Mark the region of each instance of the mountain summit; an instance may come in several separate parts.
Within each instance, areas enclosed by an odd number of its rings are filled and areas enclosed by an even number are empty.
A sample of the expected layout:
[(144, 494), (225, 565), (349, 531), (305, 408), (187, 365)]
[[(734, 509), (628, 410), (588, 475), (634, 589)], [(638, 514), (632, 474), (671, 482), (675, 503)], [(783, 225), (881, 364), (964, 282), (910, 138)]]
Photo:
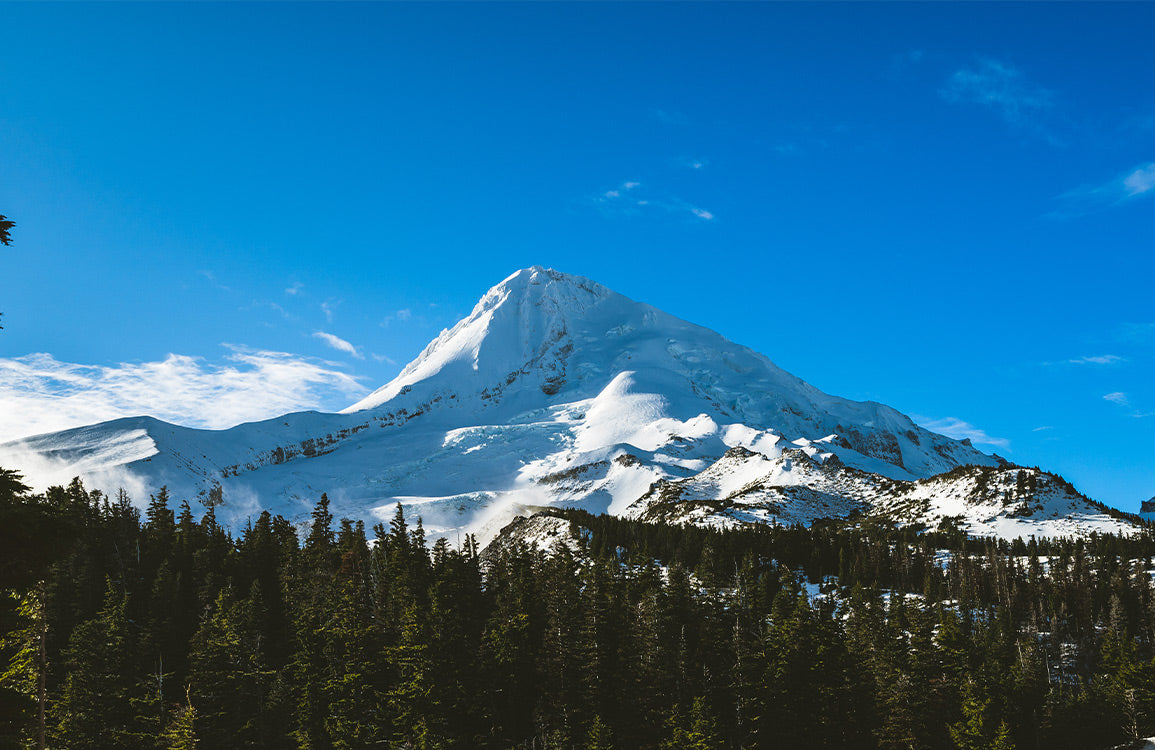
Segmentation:
[[(23, 468), (33, 481), (44, 481), (37, 468), (55, 466), (106, 484), (116, 480), (139, 493), (166, 484), (174, 497), (204, 496), (219, 486), (227, 503), (217, 512), (239, 520), (262, 508), (304, 518), (321, 492), (328, 492), (336, 513), (373, 521), (386, 519), (398, 501), (423, 517), (430, 531), (444, 533), (500, 522), (513, 506), (562, 504), (615, 513), (650, 514), (671, 495), (661, 487), (694, 486), (693, 498), (753, 497), (748, 488), (717, 485), (714, 475), (755, 477), (765, 467), (776, 481), (815, 490), (786, 511), (770, 505), (767, 513), (797, 520), (864, 509), (863, 502), (897, 508), (888, 490), (965, 466), (998, 468), (1003, 462), (964, 443), (926, 430), (889, 406), (830, 396), (781, 369), (757, 352), (581, 277), (533, 266), (516, 272), (488, 291), (468, 316), (433, 340), (395, 379), (339, 414), (299, 413), (221, 431), (192, 430), (141, 417), (35, 437), (0, 446), (0, 462)], [(739, 514), (696, 514), (713, 522), (739, 522)]]
[[(440, 398), (450, 398), (481, 421), (517, 421), (526, 413), (556, 405), (590, 401), (632, 432), (662, 419), (686, 421), (706, 417), (716, 423), (754, 428), (764, 449), (771, 442), (828, 438), (829, 448), (852, 465), (898, 478), (928, 476), (968, 462), (993, 466), (996, 461), (967, 445), (917, 427), (909, 418), (882, 404), (854, 402), (828, 395), (777, 367), (766, 357), (710, 331), (623, 296), (585, 278), (534, 266), (511, 275), (484, 295), (469, 316), (439, 336), (392, 381), (343, 413), (404, 407), (421, 408)], [(727, 446), (745, 444), (741, 438), (722, 440)]]

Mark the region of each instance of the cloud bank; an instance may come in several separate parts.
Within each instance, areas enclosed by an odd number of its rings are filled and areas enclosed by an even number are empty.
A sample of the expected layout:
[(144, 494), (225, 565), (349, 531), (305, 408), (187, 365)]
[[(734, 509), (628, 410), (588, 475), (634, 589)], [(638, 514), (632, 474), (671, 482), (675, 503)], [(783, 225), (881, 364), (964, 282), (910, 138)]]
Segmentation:
[(341, 408), (369, 392), (356, 378), (335, 368), (334, 363), (278, 352), (230, 348), (224, 364), (207, 363), (201, 358), (172, 354), (157, 362), (124, 363), (111, 367), (61, 362), (48, 353), (38, 353), (16, 358), (0, 358), (0, 442), (127, 416), (148, 415), (181, 425), (219, 430), (244, 422), (269, 418), (292, 411)]

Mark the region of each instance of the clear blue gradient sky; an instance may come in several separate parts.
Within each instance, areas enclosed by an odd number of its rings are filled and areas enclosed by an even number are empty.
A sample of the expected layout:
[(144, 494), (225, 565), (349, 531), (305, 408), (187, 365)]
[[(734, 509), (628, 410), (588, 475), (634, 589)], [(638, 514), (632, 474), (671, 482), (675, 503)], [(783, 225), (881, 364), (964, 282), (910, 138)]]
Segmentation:
[(390, 378), (432, 337), (466, 313), (485, 290), (519, 267), (539, 264), (586, 276), (763, 352), (781, 366), (830, 393), (891, 404), (932, 427), (1014, 460), (1060, 472), (1091, 496), (1130, 511), (1155, 492), (1155, 88), (1155, 3), (1007, 3), (577, 3), (483, 3), (0, 3), (0, 212), (17, 221), (11, 248), (0, 248), (0, 439), (128, 413), (148, 412), (186, 424), (219, 427), (293, 408), (339, 409)]

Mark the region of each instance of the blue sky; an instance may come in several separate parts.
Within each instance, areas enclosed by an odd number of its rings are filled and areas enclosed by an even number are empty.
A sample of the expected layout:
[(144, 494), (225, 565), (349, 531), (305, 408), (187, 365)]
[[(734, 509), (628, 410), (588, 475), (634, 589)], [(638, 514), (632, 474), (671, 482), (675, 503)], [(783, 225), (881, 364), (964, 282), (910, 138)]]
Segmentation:
[(0, 212), (17, 221), (11, 248), (0, 248), (0, 438), (143, 411), (186, 424), (220, 427), (297, 408), (339, 409), (393, 376), (429, 339), (467, 313), (481, 293), (517, 268), (539, 264), (585, 276), (750, 346), (829, 393), (889, 403), (928, 425), (1023, 463), (1058, 471), (1091, 496), (1132, 511), (1155, 492), (1155, 241), (1155, 44), (1155, 5), (1147, 3), (622, 4), (608, 3), (194, 3), (5, 3), (0, 64)]

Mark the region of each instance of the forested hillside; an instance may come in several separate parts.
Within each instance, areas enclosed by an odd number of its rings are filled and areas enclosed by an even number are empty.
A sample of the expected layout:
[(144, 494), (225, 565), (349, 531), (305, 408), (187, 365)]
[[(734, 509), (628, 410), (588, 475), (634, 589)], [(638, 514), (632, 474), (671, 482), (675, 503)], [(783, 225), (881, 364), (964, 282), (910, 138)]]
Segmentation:
[(114, 499), (75, 483), (34, 497), (7, 471), (0, 486), (3, 611), (2, 746), (67, 748), (654, 748), (1102, 748), (1155, 731), (1155, 614), (1150, 571), (1155, 539), (1102, 536), (1046, 542), (983, 542), (949, 527), (927, 532), (849, 521), (809, 528), (760, 527), (724, 532), (562, 512), (575, 535), (545, 552), (515, 539), (482, 555), (473, 539), (428, 545), (422, 527), (400, 515), (372, 529), (333, 517), (323, 496), (306, 531), (267, 513), (231, 533), (207, 510), (158, 492), (142, 517), (123, 493)]

